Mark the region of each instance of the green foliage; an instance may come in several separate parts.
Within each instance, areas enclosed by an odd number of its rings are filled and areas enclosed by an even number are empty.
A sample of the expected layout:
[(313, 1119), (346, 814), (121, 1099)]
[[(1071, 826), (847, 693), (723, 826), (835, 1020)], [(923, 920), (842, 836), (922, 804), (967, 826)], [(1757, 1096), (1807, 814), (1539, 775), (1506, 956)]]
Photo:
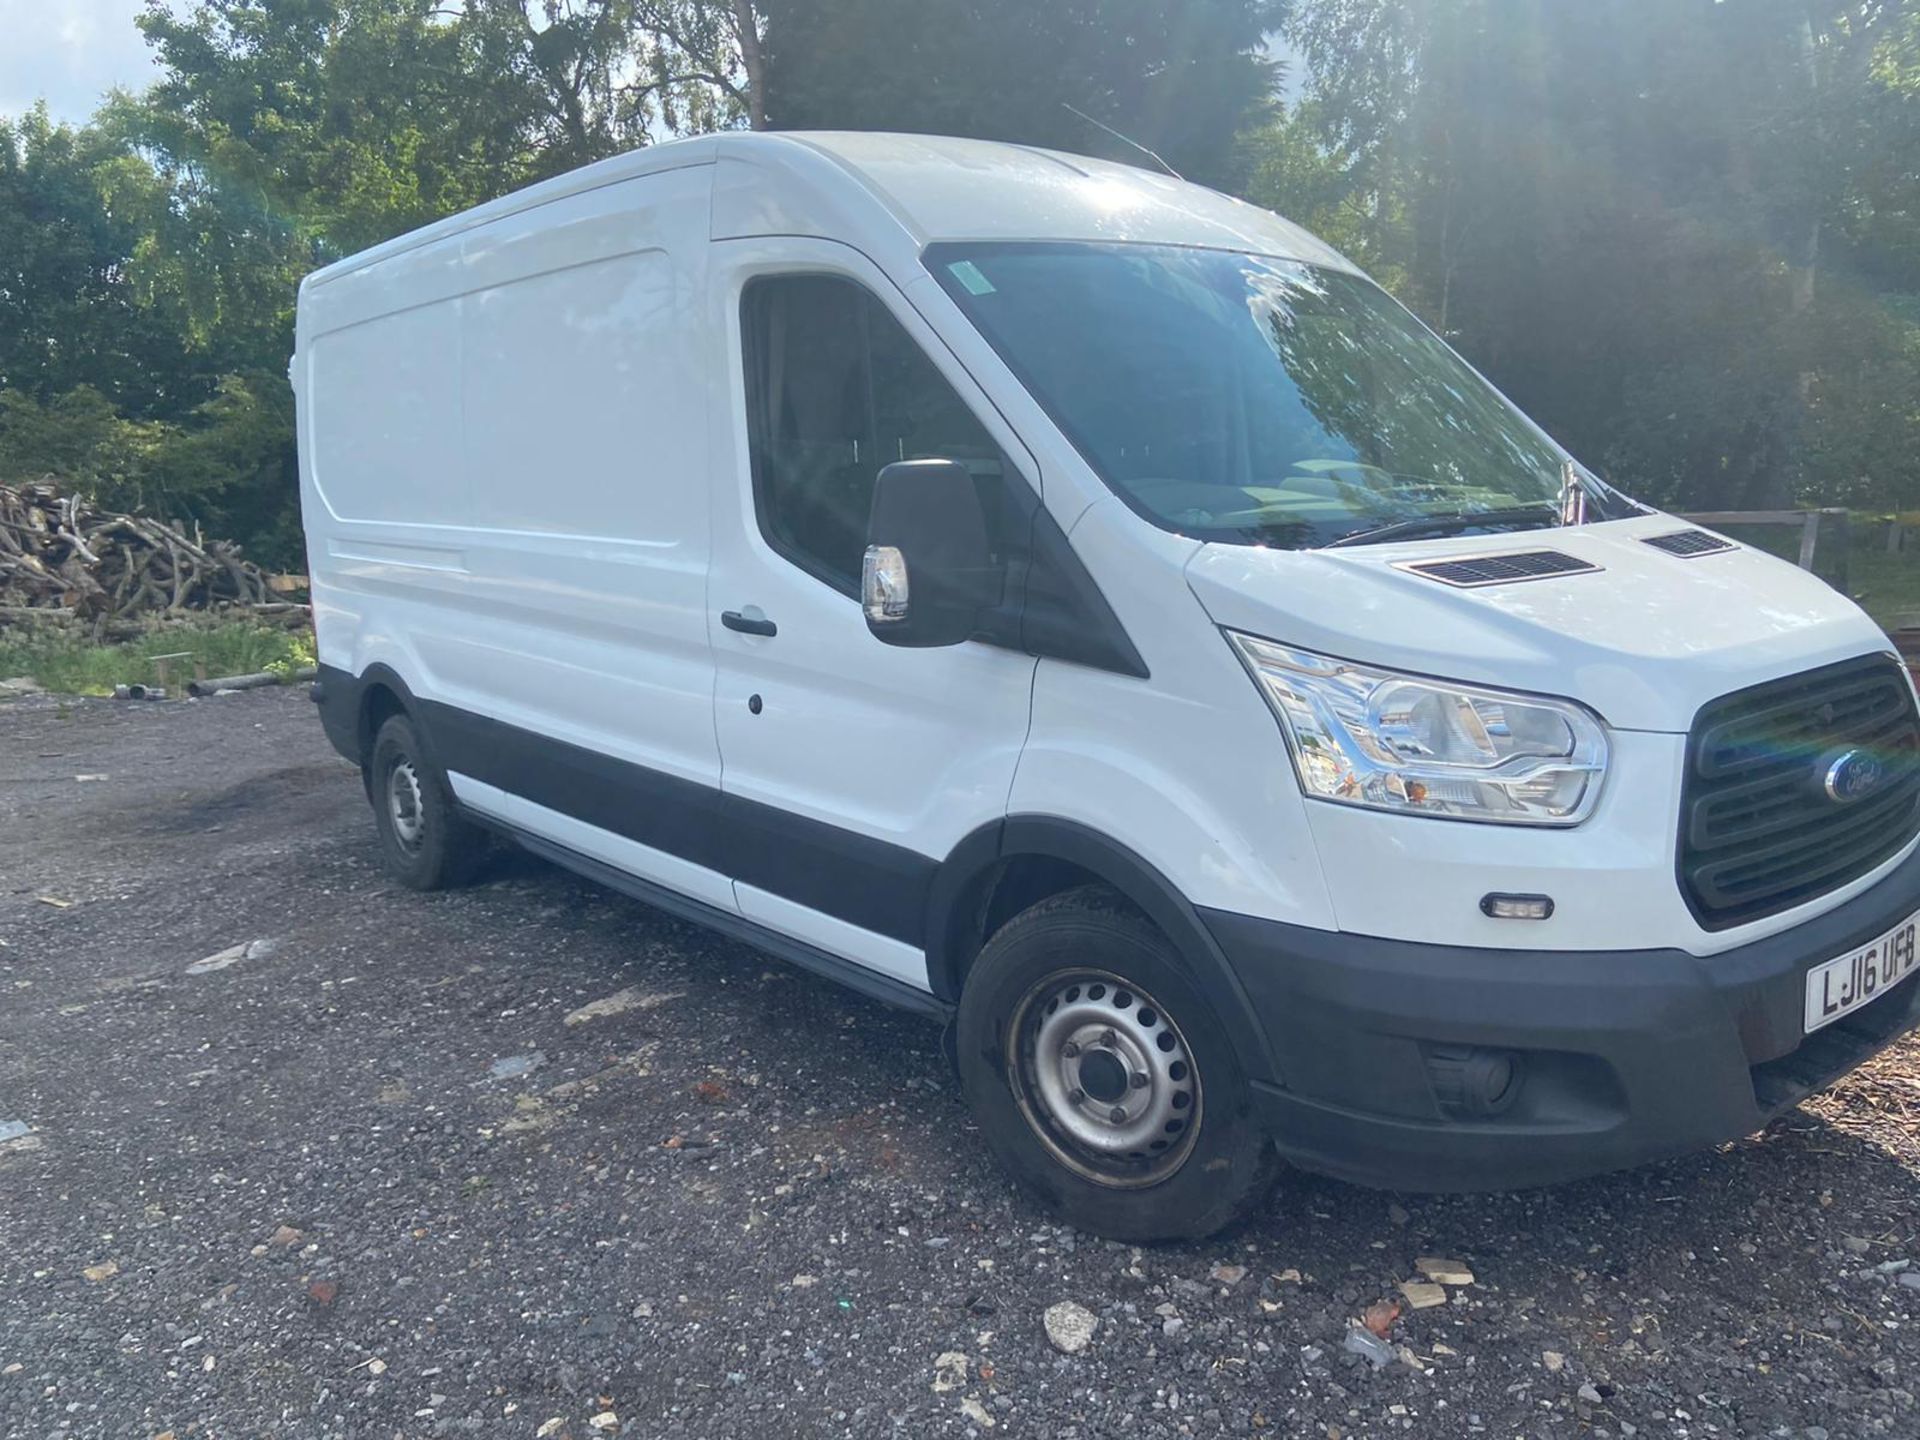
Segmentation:
[(1141, 163), (1140, 155), (1064, 108), (1069, 103), (1155, 151), (1190, 178), (1230, 182), (1234, 136), (1269, 103), (1273, 76), (1261, 44), (1285, 7), (1268, 0), (922, 0), (765, 0), (769, 122), (777, 128), (891, 129), (1018, 141)]
[(1668, 504), (1697, 507), (1920, 503), (1920, 372), (1912, 296), (1920, 292), (1920, 21), (1901, 2), (1807, 5), (1798, 0), (1615, 0), (1575, 6), (1544, 0), (1307, 0), (1289, 29), (1312, 74), (1305, 105), (1256, 139), (1255, 192), (1324, 225), (1558, 437), (1631, 491)]
[[(291, 399), (284, 381), (298, 280), (316, 265), (558, 172), (672, 134), (736, 125), (875, 127), (997, 137), (1138, 161), (1137, 154), (1064, 108), (1072, 104), (1162, 153), (1175, 167), (1308, 224), (1377, 275), (1569, 446), (1631, 491), (1668, 504), (1706, 508), (1810, 502), (1920, 508), (1920, 11), (1913, 0), (1014, 0), (149, 0), (140, 21), (163, 75), (144, 95), (110, 95), (90, 126), (55, 126), (42, 109), (0, 121), (0, 481), (51, 477), (113, 505), (146, 508), (241, 538), (265, 564), (300, 563)], [(1279, 25), (1308, 73), (1298, 103), (1278, 107), (1266, 33)]]
[(1368, 182), (1354, 155), (1324, 143), (1325, 129), (1313, 104), (1309, 103), (1251, 130), (1241, 140), (1236, 164), (1241, 176), (1240, 194), (1252, 202), (1299, 223), (1341, 251), (1391, 290), (1404, 288), (1406, 277), (1401, 264), (1404, 219), (1398, 194)]
[[(1854, 597), (1882, 627), (1891, 630), (1920, 623), (1920, 568), (1911, 549), (1888, 551), (1881, 526), (1865, 523), (1859, 515), (1855, 516), (1847, 587)], [(1920, 545), (1920, 534), (1910, 534), (1909, 545)]]
[(25, 390), (0, 390), (0, 482), (48, 479), (111, 503), (126, 499), (122, 482), (145, 473), (168, 428), (158, 423), (125, 420), (99, 391), (82, 384), (43, 404)]
[[(187, 653), (204, 663), (207, 674), (215, 677), (271, 671), (284, 674), (315, 663), (312, 632), (243, 623), (219, 623), (199, 626), (170, 625), (121, 644), (97, 646), (78, 636), (34, 637), (0, 632), (0, 679), (27, 675), (43, 688), (56, 693), (107, 695), (119, 684), (156, 684), (155, 656)], [(193, 675), (193, 659), (172, 664), (172, 685), (182, 687)]]
[[(138, 22), (159, 59), (163, 79), (142, 96), (112, 95), (89, 127), (54, 126), (42, 110), (0, 125), (0, 480), (53, 480), (112, 505), (192, 519), (244, 541), (264, 564), (296, 566), (300, 553), (291, 397), (284, 381), (298, 280), (313, 267), (514, 189), (670, 133), (762, 121), (769, 94), (785, 95), (790, 122), (867, 124), (1002, 135), (1090, 150), (1107, 142), (1059, 106), (1063, 97), (1142, 136), (1201, 173), (1225, 173), (1236, 128), (1265, 101), (1270, 81), (1258, 51), (1271, 0), (1073, 0), (1065, 6), (904, 6), (865, 0), (307, 0), (149, 0)], [(946, 78), (930, 85), (900, 66), (902, 43), (947, 60)], [(777, 84), (765, 40), (776, 28), (790, 56)], [(836, 96), (860, 111), (825, 117)]]
[(204, 0), (188, 9), (153, 3), (140, 20), (165, 76), (128, 119), (134, 136), (181, 165), (206, 176), (270, 222), (289, 224), (334, 254), (352, 251), (641, 139), (644, 117), (609, 93), (607, 62), (623, 33), (625, 3), (602, 3), (537, 30), (521, 4), (476, 0), (461, 12), (424, 0)]
[(304, 258), (290, 230), (248, 212), (235, 192), (211, 184), (200, 171), (135, 146), (141, 108), (123, 96), (109, 103), (96, 126), (53, 126), (42, 109), (0, 127), (0, 482), (53, 481), (111, 506), (200, 519), (214, 530), (272, 542), (255, 553), (269, 564), (294, 564), (300, 547), (289, 522), (297, 507), (289, 395), (282, 373), (291, 344), (292, 304)]
[(12, 122), (0, 116), (0, 388), (26, 392), (41, 401), (84, 385), (134, 414), (150, 414), (178, 390), (183, 351), (177, 318), (143, 302), (127, 263), (142, 236), (145, 207), (135, 198), (123, 208), (108, 205), (104, 179), (126, 156), (104, 132), (53, 125), (43, 106)]

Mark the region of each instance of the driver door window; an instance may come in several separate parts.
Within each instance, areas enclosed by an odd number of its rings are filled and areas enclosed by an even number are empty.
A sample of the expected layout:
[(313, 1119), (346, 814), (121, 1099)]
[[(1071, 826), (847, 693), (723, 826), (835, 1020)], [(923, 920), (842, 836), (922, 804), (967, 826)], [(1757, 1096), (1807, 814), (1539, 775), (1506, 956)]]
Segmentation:
[(939, 457), (960, 460), (979, 477), (1003, 477), (1009, 468), (1000, 450), (916, 343), (865, 288), (847, 279), (807, 273), (756, 278), (745, 288), (742, 304), (743, 348), (747, 377), (748, 440), (757, 523), (768, 544), (792, 563), (847, 595), (857, 595), (873, 488), (878, 471), (895, 460)]

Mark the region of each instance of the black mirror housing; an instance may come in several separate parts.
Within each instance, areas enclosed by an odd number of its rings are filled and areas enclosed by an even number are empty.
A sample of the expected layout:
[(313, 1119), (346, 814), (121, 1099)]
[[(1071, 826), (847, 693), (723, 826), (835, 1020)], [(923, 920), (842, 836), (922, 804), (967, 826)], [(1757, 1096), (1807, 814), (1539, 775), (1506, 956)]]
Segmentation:
[(870, 632), (886, 643), (908, 647), (950, 646), (968, 640), (980, 626), (982, 612), (1000, 604), (1005, 568), (995, 560), (986, 511), (974, 476), (960, 461), (936, 458), (893, 462), (880, 470), (873, 492), (862, 597)]

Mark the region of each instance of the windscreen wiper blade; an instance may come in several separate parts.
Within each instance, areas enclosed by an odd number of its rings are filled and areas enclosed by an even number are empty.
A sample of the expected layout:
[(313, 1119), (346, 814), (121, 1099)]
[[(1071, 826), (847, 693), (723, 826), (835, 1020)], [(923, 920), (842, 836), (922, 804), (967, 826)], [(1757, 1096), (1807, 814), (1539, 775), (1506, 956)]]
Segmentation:
[(1319, 548), (1338, 548), (1357, 544), (1401, 538), (1455, 534), (1485, 525), (1516, 525), (1525, 521), (1532, 521), (1541, 526), (1551, 525), (1559, 517), (1559, 507), (1550, 501), (1530, 505), (1473, 511), (1443, 512), (1348, 533)]

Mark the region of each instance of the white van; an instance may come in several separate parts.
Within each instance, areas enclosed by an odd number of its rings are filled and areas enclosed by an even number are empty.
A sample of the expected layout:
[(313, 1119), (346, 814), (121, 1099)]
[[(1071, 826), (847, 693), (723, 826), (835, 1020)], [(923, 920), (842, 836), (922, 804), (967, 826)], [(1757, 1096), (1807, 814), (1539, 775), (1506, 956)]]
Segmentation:
[(1341, 255), (1270, 213), (1155, 173), (1012, 145), (877, 134), (725, 135), (660, 145), (534, 187), (319, 271), (301, 287), (293, 376), (326, 732), (364, 771), (387, 865), (421, 889), (468, 875), (487, 832), (885, 1000), (947, 1020), (961, 1080), (989, 1145), (1043, 1207), (1094, 1232), (1135, 1239), (1206, 1235), (1259, 1202), (1279, 1160), (1399, 1189), (1517, 1187), (1626, 1166), (1749, 1133), (1915, 1025), (1920, 779), (1914, 687), (1871, 621), (1810, 574), (1629, 500), (1594, 478)]

